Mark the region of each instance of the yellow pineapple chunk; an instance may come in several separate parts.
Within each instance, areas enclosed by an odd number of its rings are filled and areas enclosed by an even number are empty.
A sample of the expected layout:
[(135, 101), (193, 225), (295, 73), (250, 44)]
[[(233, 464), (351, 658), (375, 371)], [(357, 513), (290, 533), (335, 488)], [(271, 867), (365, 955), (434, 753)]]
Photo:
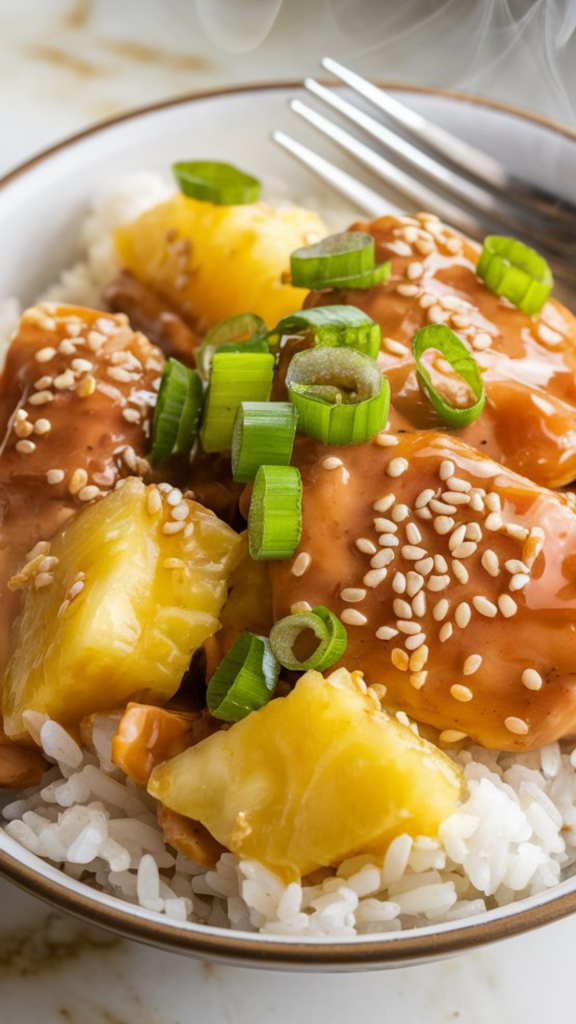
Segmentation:
[(115, 242), (122, 266), (166, 297), (175, 307), (192, 316), (203, 331), (222, 319), (248, 311), (260, 315), (270, 328), (287, 314), (300, 309), (308, 290), (293, 287), (282, 278), (290, 271), (290, 254), (295, 249), (319, 240), (327, 234), (326, 226), (315, 213), (299, 207), (277, 209), (264, 203), (235, 206), (219, 206), (177, 194), (173, 198), (146, 211), (133, 222), (115, 232)]
[(397, 834), (435, 835), (441, 822), (454, 810), (460, 796), (461, 771), (445, 754), (384, 711), (379, 711), (360, 680), (341, 668), (326, 680), (314, 670), (301, 677), (289, 697), (273, 699), (268, 705), (153, 770), (148, 791), (172, 810), (200, 821), (217, 840), (239, 856), (256, 859), (289, 880), (357, 854), (381, 855)]
[(130, 478), (117, 490), (82, 511), (55, 536), (50, 549), (52, 583), (37, 589), (32, 581), (25, 590), (22, 613), (16, 627), (15, 648), (6, 673), (3, 700), (4, 728), (11, 738), (27, 735), (21, 714), (27, 710), (42, 712), (66, 725), (78, 722), (83, 716), (134, 700), (162, 705), (176, 692), (193, 653), (219, 628), (218, 616), (226, 598), (228, 577), (236, 563), (240, 542), (237, 533), (197, 503), (182, 499), (180, 511), (186, 519), (172, 519), (173, 508), (156, 487), (146, 487), (140, 479)]

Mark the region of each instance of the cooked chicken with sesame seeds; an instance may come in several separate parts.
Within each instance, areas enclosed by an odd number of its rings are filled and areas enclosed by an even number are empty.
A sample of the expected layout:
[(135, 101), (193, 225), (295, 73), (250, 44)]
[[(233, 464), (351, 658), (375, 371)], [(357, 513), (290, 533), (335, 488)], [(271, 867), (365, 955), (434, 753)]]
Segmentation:
[(411, 342), (416, 331), (430, 323), (446, 323), (470, 348), (482, 371), (487, 400), (483, 416), (457, 433), (460, 438), (506, 466), (546, 487), (561, 487), (576, 480), (576, 319), (566, 308), (550, 298), (539, 316), (533, 318), (487, 289), (475, 273), (479, 248), (425, 213), (417, 218), (386, 217), (353, 225), (350, 230), (369, 232), (375, 239), (377, 262), (391, 259), (391, 278), (367, 290), (312, 291), (306, 305), (349, 303), (367, 312), (382, 328), (380, 363), (393, 391), (391, 423), (394, 429), (444, 429), (441, 421), (423, 395), (416, 378)]

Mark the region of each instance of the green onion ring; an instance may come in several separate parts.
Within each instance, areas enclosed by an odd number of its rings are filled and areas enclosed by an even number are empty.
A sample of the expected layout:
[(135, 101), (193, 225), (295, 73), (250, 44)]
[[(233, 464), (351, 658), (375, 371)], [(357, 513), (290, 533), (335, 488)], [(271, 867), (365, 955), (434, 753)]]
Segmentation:
[(254, 203), (260, 197), (261, 183), (255, 178), (226, 163), (215, 161), (180, 161), (173, 164), (173, 171), (180, 189), (186, 196), (217, 205), (242, 205)]
[(381, 341), (381, 330), (379, 325), (363, 311), (352, 305), (332, 305), (315, 307), (298, 311), (283, 318), (270, 333), (268, 338), (271, 345), (277, 344), (283, 336), (313, 335), (314, 346), (343, 347), (355, 349), (374, 359), (378, 357)]
[(197, 432), (204, 399), (204, 393), (201, 379), (198, 373), (190, 369), (172, 357), (168, 362), (163, 374), (153, 420), (153, 443), (150, 457), (151, 463), (155, 465), (172, 455), (187, 454), (192, 448)]
[(553, 275), (547, 263), (536, 251), (517, 240), (504, 236), (487, 236), (484, 240), (483, 247), (476, 270), (478, 275), (492, 292), (507, 299), (529, 316), (537, 314), (542, 308), (554, 285)]
[[(451, 427), (460, 428), (472, 423), (482, 412), (486, 399), (485, 391), (478, 364), (461, 340), (445, 324), (432, 324), (418, 331), (412, 340), (412, 349), (417, 369), (417, 375), (420, 383), (427, 396), (440, 418)], [(468, 384), (477, 400), (473, 405), (463, 408), (453, 406), (434, 386), (428, 371), (422, 362), (422, 354), (429, 349), (438, 350), (450, 364), (453, 370)]]
[(232, 438), (232, 463), (233, 479), (238, 482), (247, 482), (253, 479), (261, 465), (289, 465), (292, 454), (297, 422), (297, 411), (290, 402), (242, 402), (237, 411)]
[(260, 466), (255, 477), (248, 518), (249, 549), (251, 558), (255, 560), (287, 560), (292, 556), (300, 540), (302, 525), (302, 482), (299, 470), (291, 466)]
[(337, 288), (368, 288), (390, 276), (391, 268), (390, 261), (375, 267), (375, 244), (373, 236), (366, 232), (344, 232), (326, 237), (318, 243), (297, 249), (291, 254), (291, 279), (293, 286), (314, 289)]
[(243, 313), (226, 319), (218, 323), (206, 335), (202, 344), (196, 352), (196, 365), (203, 379), (208, 382), (213, 354), (221, 347), (225, 345), (227, 351), (244, 352), (268, 352), (269, 348), (266, 340), (267, 328), (263, 320), (257, 315), (250, 313)]
[(205, 452), (222, 452), (231, 450), (233, 430), (237, 410), (242, 401), (250, 401), (261, 402), (268, 401), (271, 392), (274, 366), (274, 357), (269, 351), (265, 353), (224, 352), (220, 351), (214, 354), (201, 431), (201, 442)]
[(209, 682), (206, 695), (208, 708), (214, 717), (227, 722), (237, 722), (250, 713), (264, 706), (274, 694), (279, 674), (280, 666), (273, 653), (268, 639), (245, 631), (236, 641), (217, 667)]
[(372, 359), (353, 349), (340, 348), (332, 351), (322, 347), (297, 353), (292, 359), (286, 375), (286, 383), (290, 399), (298, 410), (298, 431), (327, 444), (342, 445), (365, 442), (383, 429), (388, 419), (390, 396), (389, 383)]
[[(283, 667), (293, 671), (304, 671), (312, 669), (321, 671), (332, 666), (343, 657), (347, 646), (347, 635), (345, 627), (331, 611), (323, 606), (317, 606), (310, 612), (297, 613), (279, 620), (273, 627), (270, 634), (270, 645), (275, 656)], [(311, 630), (319, 641), (317, 648), (305, 661), (299, 661), (294, 654), (294, 645), (299, 635), (305, 630)]]

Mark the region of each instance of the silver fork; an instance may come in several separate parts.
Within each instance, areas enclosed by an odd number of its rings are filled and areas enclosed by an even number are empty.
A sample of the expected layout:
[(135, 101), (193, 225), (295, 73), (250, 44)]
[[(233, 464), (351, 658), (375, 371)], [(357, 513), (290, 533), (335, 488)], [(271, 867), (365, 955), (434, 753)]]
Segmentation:
[[(433, 212), (469, 236), (478, 240), (490, 233), (510, 233), (535, 247), (549, 261), (556, 278), (576, 287), (576, 205), (518, 178), (497, 160), (430, 122), (380, 88), (331, 58), (323, 58), (322, 66), (402, 129), (402, 135), (349, 101), (336, 89), (308, 77), (304, 83), (309, 92), (331, 108), (375, 142), (380, 152), (298, 99), (291, 100), (291, 109), (360, 164), (407, 199), (413, 207)], [(275, 142), (370, 217), (399, 212), (398, 208), (376, 191), (283, 132), (275, 131), (272, 135)], [(382, 155), (382, 149), (394, 158), (394, 162)]]

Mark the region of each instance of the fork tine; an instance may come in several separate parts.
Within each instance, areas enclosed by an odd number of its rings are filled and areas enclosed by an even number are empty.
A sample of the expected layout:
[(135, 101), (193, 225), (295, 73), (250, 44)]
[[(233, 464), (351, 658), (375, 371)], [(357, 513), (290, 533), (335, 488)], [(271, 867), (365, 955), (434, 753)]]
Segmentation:
[(525, 207), (539, 210), (555, 221), (568, 217), (572, 223), (576, 222), (576, 206), (567, 199), (560, 199), (538, 186), (526, 183), (514, 175), (497, 160), (484, 152), (456, 137), (444, 129), (430, 122), (380, 88), (331, 58), (322, 58), (322, 66), (373, 104), (407, 132), (418, 138), (420, 142), (471, 177), (478, 179), (497, 191), (506, 191), (508, 197), (513, 198)]
[(444, 199), (375, 152), (351, 135), (299, 100), (293, 100), (290, 104), (291, 109), (315, 127), (363, 166), (367, 167), (385, 182), (407, 197), (420, 209), (427, 209), (436, 213), (444, 220), (457, 226), (466, 233), (477, 238), (482, 237), (486, 234), (478, 218), (470, 216), (459, 207)]
[[(306, 78), (303, 83), (309, 91), (395, 154), (399, 156), (417, 173), (430, 179), (437, 185), (454, 193), (458, 199), (478, 208), (492, 220), (499, 221), (509, 227), (518, 227), (518, 211), (505, 203), (493, 193), (471, 182), (437, 161), (343, 98), (335, 89), (324, 86), (311, 78)], [(550, 223), (538, 216), (525, 228), (536, 235), (542, 235), (550, 245)], [(527, 216), (533, 217), (531, 210)]]
[(380, 195), (305, 146), (290, 137), (280, 130), (272, 131), (272, 138), (275, 143), (285, 150), (301, 164), (312, 170), (315, 175), (333, 187), (338, 193), (356, 204), (363, 213), (371, 217), (380, 217), (387, 214), (402, 215), (400, 208), (388, 202)]

